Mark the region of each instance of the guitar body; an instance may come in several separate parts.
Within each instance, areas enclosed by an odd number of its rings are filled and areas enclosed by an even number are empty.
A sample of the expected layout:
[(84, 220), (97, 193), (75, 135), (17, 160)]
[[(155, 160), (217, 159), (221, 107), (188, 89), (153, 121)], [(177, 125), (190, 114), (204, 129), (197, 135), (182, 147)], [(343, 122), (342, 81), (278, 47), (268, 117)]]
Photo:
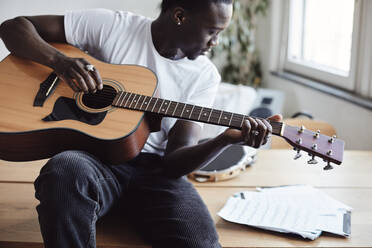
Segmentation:
[[(61, 81), (47, 93), (49, 97), (43, 102), (42, 106), (34, 106), (34, 100), (40, 88), (40, 84), (52, 73), (51, 69), (42, 65), (10, 55), (0, 63), (0, 159), (12, 161), (27, 161), (48, 158), (60, 152), (67, 150), (83, 150), (95, 155), (105, 162), (116, 164), (133, 158), (140, 152), (153, 128), (149, 123), (147, 116), (144, 112), (116, 108), (110, 105), (96, 109), (77, 104), (82, 101), (82, 93), (76, 95), (66, 83)], [(110, 89), (132, 92), (153, 97), (157, 84), (156, 74), (146, 68), (133, 65), (112, 65), (97, 60), (78, 49), (69, 45), (53, 44), (60, 51), (70, 57), (84, 57), (99, 70), (105, 85), (109, 85)]]

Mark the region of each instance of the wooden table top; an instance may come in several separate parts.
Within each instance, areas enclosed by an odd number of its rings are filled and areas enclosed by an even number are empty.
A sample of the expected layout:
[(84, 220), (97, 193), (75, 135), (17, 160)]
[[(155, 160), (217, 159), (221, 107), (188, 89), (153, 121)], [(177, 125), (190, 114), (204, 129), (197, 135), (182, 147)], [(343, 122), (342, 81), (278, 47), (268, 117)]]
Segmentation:
[[(372, 151), (345, 151), (343, 164), (339, 165), (335, 165), (333, 170), (323, 171), (324, 162), (320, 161), (318, 165), (311, 165), (307, 164), (308, 156), (304, 154), (299, 160), (293, 160), (295, 152), (290, 150), (259, 150), (257, 157), (257, 161), (243, 173), (238, 177), (231, 180), (212, 183), (193, 183), (197, 186), (207, 187), (211, 186), (216, 187), (245, 187), (268, 186), (273, 186), (293, 184), (307, 184), (319, 187), (372, 187), (372, 182), (371, 178), (372, 172)], [(0, 160), (0, 182), (33, 182), (37, 176), (43, 164), (47, 161), (45, 160), (26, 162), (11, 162)]]
[[(259, 152), (257, 162), (239, 176), (229, 181), (212, 183), (194, 183), (208, 207), (216, 224), (222, 246), (231, 248), (256, 247), (372, 247), (372, 176), (372, 151), (346, 151), (343, 164), (330, 171), (323, 171), (322, 166), (306, 164), (306, 159), (292, 161), (293, 151), (285, 150), (263, 150)], [(317, 239), (313, 241), (305, 240), (297, 236), (272, 232), (228, 222), (220, 218), (217, 213), (224, 205), (229, 196), (239, 191), (248, 190), (255, 190), (255, 186), (268, 186), (287, 185), (290, 184), (309, 184), (320, 189), (332, 197), (348, 205), (353, 207), (351, 222), (351, 237), (346, 238), (328, 234), (323, 234)], [(42, 241), (39, 229), (35, 207), (38, 203), (34, 196), (34, 189), (32, 183), (41, 168), (41, 162), (15, 163), (0, 161), (0, 247), (42, 247)], [(111, 228), (98, 223), (97, 239), (98, 247), (151, 247), (139, 238), (125, 223), (118, 228), (114, 224)], [(123, 229), (131, 235), (123, 235)]]

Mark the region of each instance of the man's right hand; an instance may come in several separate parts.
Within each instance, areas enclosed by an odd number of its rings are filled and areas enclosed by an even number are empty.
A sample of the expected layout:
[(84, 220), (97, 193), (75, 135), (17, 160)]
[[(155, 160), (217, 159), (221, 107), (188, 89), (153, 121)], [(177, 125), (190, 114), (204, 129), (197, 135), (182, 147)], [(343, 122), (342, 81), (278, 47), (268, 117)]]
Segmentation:
[(102, 90), (103, 86), (102, 80), (100, 75), (97, 69), (93, 67), (93, 70), (88, 70), (86, 66), (91, 64), (83, 58), (74, 58), (68, 57), (62, 54), (58, 54), (56, 59), (52, 66), (57, 76), (63, 80), (76, 92), (82, 91), (86, 93), (94, 93), (98, 90)]
[(62, 79), (75, 91), (81, 91), (93, 93), (103, 88), (102, 80), (97, 69), (90, 71), (85, 66), (91, 63), (81, 58), (71, 58), (64, 55), (51, 46), (48, 42), (67, 43), (65, 35), (64, 24), (64, 16), (44, 15), (46, 16), (38, 16), (18, 17), (6, 21), (0, 25), (0, 37), (8, 49), (12, 54), (44, 65), (52, 68), (58, 76)]

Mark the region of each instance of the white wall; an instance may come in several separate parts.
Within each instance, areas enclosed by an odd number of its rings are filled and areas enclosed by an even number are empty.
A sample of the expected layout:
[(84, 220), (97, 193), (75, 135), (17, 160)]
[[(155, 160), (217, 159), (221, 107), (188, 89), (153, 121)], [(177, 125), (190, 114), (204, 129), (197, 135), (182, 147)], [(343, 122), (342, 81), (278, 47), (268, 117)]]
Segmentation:
[[(160, 11), (159, 6), (161, 0), (0, 0), (0, 23), (10, 18), (22, 15), (31, 15), (54, 14), (62, 14), (67, 10), (93, 8), (102, 8), (126, 10), (153, 18), (156, 18)], [(2, 42), (0, 42), (0, 61), (9, 53)]]
[[(272, 4), (265, 18), (260, 19), (257, 36), (257, 44), (263, 61), (264, 77), (264, 86), (267, 87), (283, 90), (286, 95), (284, 107), (284, 116), (290, 116), (296, 112), (303, 110), (310, 112), (318, 119), (326, 121), (332, 124), (336, 129), (339, 137), (345, 140), (347, 149), (353, 149), (372, 150), (372, 132), (369, 128), (372, 121), (372, 111), (358, 106), (330, 95), (325, 94), (313, 89), (273, 76), (269, 72), (269, 68), (275, 58), (271, 41), (275, 38), (274, 34), (279, 30), (273, 30), (272, 23), (278, 21), (272, 16), (276, 14), (272, 10)], [(278, 7), (276, 2), (274, 8)]]

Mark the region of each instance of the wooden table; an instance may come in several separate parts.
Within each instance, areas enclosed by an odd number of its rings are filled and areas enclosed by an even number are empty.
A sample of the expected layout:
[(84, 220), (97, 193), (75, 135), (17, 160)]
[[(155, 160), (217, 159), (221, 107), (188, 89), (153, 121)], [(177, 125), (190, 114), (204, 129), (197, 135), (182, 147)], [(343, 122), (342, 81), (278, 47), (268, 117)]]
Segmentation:
[[(229, 181), (210, 183), (194, 183), (211, 212), (217, 227), (222, 247), (353, 247), (372, 247), (372, 151), (346, 151), (343, 164), (330, 171), (323, 171), (321, 165), (307, 165), (305, 157), (295, 161), (291, 159), (295, 152), (288, 150), (260, 150), (256, 163), (239, 176)], [(353, 207), (351, 222), (351, 237), (345, 238), (328, 234), (323, 234), (314, 241), (305, 240), (293, 235), (281, 234), (232, 223), (226, 221), (217, 216), (217, 212), (222, 208), (229, 196), (236, 192), (244, 190), (254, 190), (258, 186), (269, 186), (288, 185), (290, 184), (309, 184), (320, 189), (341, 202)], [(15, 163), (0, 161), (0, 248), (23, 247), (43, 247), (35, 207), (38, 203), (34, 196), (34, 191), (32, 183), (38, 174), (42, 164), (41, 162)], [(97, 241), (98, 247), (124, 248), (129, 247), (145, 248), (150, 246), (142, 241), (127, 224), (121, 224), (105, 225), (116, 220), (109, 218), (97, 224)]]

